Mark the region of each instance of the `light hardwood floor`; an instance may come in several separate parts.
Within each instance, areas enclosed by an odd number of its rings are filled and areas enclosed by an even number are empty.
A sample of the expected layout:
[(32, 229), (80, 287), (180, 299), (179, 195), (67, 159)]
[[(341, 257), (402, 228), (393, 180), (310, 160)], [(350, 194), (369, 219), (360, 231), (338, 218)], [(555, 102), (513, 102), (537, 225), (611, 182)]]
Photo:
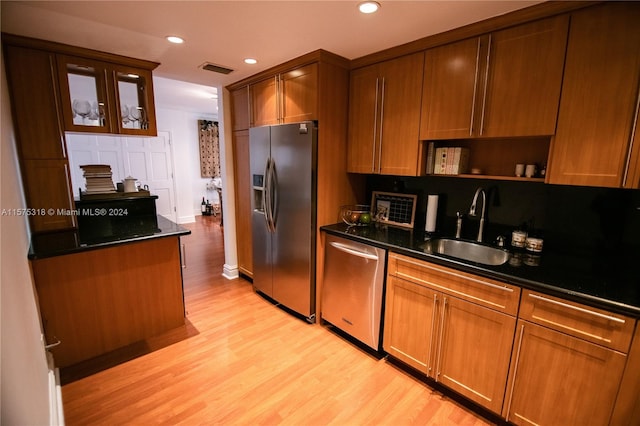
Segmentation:
[[(195, 224), (185, 225), (194, 233), (182, 239), (186, 246), (187, 267), (184, 271), (185, 296), (188, 322), (183, 328), (119, 352), (120, 357), (143, 355), (63, 385), (62, 392), (67, 425), (92, 424), (120, 424), (329, 425), (405, 425), (414, 424), (437, 425), (485, 425), (489, 423), (385, 360), (379, 360), (321, 325), (311, 325), (279, 309), (255, 293), (250, 283), (244, 279), (226, 280), (221, 275), (224, 260), (222, 234), (217, 217), (202, 217)], [(101, 361), (108, 366), (108, 357)], [(68, 373), (67, 380), (75, 380)]]

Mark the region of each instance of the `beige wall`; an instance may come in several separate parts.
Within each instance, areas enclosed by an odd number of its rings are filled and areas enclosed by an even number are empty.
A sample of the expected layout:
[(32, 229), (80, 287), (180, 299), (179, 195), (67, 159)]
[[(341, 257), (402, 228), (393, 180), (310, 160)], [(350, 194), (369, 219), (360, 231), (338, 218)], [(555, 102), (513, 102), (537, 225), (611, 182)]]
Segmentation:
[[(51, 424), (49, 404), (49, 384), (48, 371), (35, 293), (27, 256), (29, 245), (29, 233), (25, 217), (2, 215), (0, 222), (0, 268), (1, 272), (0, 291), (1, 338), (0, 351), (0, 375), (1, 379), (0, 400), (0, 424), (13, 425), (44, 425)], [(1, 64), (0, 75), (1, 82), (0, 105), (1, 152), (0, 157), (1, 186), (0, 193), (0, 209), (16, 209), (25, 207), (15, 152), (14, 131), (12, 126), (9, 100), (4, 65), (4, 61), (0, 59)]]

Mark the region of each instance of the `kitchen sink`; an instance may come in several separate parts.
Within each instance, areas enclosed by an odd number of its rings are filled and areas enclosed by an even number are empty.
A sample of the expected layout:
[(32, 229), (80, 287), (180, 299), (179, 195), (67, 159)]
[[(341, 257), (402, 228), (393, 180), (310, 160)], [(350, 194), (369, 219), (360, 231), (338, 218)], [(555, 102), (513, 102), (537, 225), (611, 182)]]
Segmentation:
[(509, 252), (505, 250), (493, 247), (480, 243), (470, 241), (454, 239), (439, 238), (427, 241), (419, 247), (426, 253), (433, 254), (440, 254), (492, 266), (502, 265), (508, 261), (510, 256)]

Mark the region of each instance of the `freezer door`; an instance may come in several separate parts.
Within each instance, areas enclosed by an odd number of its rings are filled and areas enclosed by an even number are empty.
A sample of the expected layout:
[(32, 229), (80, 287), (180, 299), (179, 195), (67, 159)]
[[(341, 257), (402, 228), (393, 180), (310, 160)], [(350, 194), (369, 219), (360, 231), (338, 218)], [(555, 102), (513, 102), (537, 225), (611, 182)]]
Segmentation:
[(322, 318), (376, 350), (380, 349), (380, 334), (383, 290), (384, 282), (384, 269), (386, 261), (386, 250), (331, 235), (326, 235), (325, 248), (324, 280), (322, 290)]
[(315, 163), (317, 128), (313, 122), (306, 122), (271, 127), (271, 150), (275, 171), (275, 202), (273, 214), (275, 225), (272, 241), (273, 275), (273, 298), (287, 307), (310, 319), (315, 313)]
[(250, 178), (252, 185), (251, 189), (252, 195), (252, 209), (253, 269), (253, 284), (256, 289), (269, 296), (273, 296), (272, 262), (271, 258), (272, 252), (271, 235), (267, 226), (267, 217), (265, 209), (265, 204), (267, 193), (265, 186), (267, 182), (267, 167), (270, 156), (270, 127), (265, 127), (250, 128)]

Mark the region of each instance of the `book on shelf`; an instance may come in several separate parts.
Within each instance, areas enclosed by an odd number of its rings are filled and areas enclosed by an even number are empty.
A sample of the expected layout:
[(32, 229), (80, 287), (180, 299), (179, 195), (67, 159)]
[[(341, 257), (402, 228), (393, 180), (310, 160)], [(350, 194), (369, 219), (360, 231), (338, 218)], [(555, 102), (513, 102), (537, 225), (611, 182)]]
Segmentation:
[(435, 157), (433, 174), (453, 175), (468, 173), (469, 155), (469, 149), (462, 147), (440, 147), (435, 149)]
[(434, 174), (435, 158), (435, 142), (428, 142), (427, 149), (426, 171), (426, 174)]

